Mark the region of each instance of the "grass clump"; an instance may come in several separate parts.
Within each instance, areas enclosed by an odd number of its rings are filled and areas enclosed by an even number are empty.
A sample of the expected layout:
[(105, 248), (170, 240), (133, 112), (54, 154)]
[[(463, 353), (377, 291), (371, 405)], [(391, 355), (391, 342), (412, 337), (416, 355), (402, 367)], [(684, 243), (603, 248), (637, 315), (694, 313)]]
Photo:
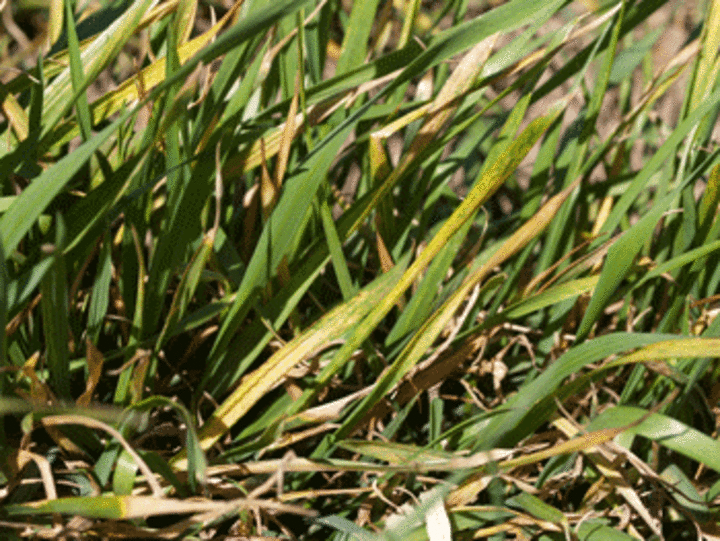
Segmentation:
[(3, 422), (0, 426), (3, 486), (0, 524), (7, 538), (108, 538), (457, 539), (492, 537), (560, 539), (693, 538), (716, 532), (720, 447), (716, 440), (720, 319), (717, 315), (720, 159), (717, 147), (719, 4), (662, 2), (462, 2), (294, 0), (69, 2), (15, 2), (5, 8), (0, 101), (0, 303)]

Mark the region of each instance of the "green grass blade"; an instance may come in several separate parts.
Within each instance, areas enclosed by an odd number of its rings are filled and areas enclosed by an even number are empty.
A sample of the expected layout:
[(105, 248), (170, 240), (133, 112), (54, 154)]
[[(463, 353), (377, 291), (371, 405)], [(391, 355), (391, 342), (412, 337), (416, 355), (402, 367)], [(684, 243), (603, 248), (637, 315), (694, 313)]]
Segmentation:
[(515, 303), (509, 306), (499, 315), (499, 319), (513, 319), (520, 318), (537, 311), (562, 302), (567, 300), (576, 298), (585, 293), (592, 292), (599, 280), (599, 276), (595, 275), (578, 279), (563, 283), (531, 296)]
[(50, 374), (50, 381), (55, 393), (63, 399), (70, 399), (69, 353), (68, 346), (69, 336), (67, 274), (62, 248), (65, 240), (65, 228), (64, 221), (61, 215), (57, 214), (55, 219), (56, 235), (54, 251), (51, 256), (54, 261), (52, 267), (43, 279), (41, 286), (41, 307), (43, 318), (43, 327), (47, 348), (47, 363)]
[[(8, 292), (9, 281), (5, 255), (1, 242), (0, 244), (0, 328), (2, 331), (0, 334), (0, 366), (5, 367), (9, 365), (7, 354), (7, 337), (5, 332), (8, 316), (9, 303)], [(5, 397), (7, 387), (5, 375), (0, 375), (0, 397)], [(0, 442), (4, 442), (4, 431), (0, 426)]]
[(88, 85), (85, 81), (79, 43), (75, 25), (74, 17), (70, 0), (65, 0), (65, 7), (66, 27), (68, 43), (68, 50), (70, 62), (70, 72), (73, 92), (78, 96), (76, 103), (76, 110), (83, 139), (85, 141), (89, 140), (91, 136), (91, 117), (86, 93), (84, 90)]
[(576, 341), (581, 341), (588, 335), (604, 309), (610, 302), (613, 295), (631, 268), (636, 257), (647, 241), (656, 225), (675, 197), (670, 195), (659, 201), (645, 216), (610, 247), (601, 275), (577, 332)]
[(593, 420), (586, 430), (596, 430), (624, 426), (643, 421), (628, 430), (630, 434), (650, 439), (671, 450), (688, 457), (720, 473), (720, 442), (692, 427), (664, 415), (656, 413), (651, 413), (641, 408), (629, 406), (616, 406), (605, 411)]
[(105, 238), (100, 249), (98, 260), (99, 271), (92, 290), (87, 324), (88, 330), (88, 335), (91, 341), (96, 344), (100, 336), (110, 302), (110, 288), (112, 277), (111, 242), (110, 238)]
[(343, 39), (340, 56), (337, 62), (336, 71), (336, 75), (340, 75), (363, 64), (367, 54), (367, 44), (379, 2), (379, 0), (360, 0), (353, 3), (351, 12)]
[(326, 201), (320, 203), (320, 213), (323, 227), (336, 277), (342, 293), (344, 301), (350, 300), (357, 292), (352, 280), (342, 248), (342, 245), (332, 218), (330, 209)]
[(160, 396), (153, 396), (142, 401), (132, 406), (131, 410), (136, 411), (147, 411), (150, 409), (160, 407), (167, 407), (175, 409), (187, 428), (185, 451), (187, 458), (187, 469), (189, 476), (189, 480), (191, 491), (195, 492), (206, 483), (207, 475), (206, 469), (208, 464), (202, 447), (200, 438), (195, 427), (195, 422), (190, 412), (182, 405), (166, 397)]
[(185, 316), (189, 304), (196, 292), (202, 273), (208, 262), (213, 249), (213, 239), (209, 236), (205, 236), (198, 249), (193, 256), (184, 272), (178, 285), (171, 305), (155, 347), (156, 352), (160, 351), (169, 337), (172, 336), (178, 324)]
[(90, 158), (93, 154), (118, 128), (128, 115), (119, 118), (72, 153), (68, 154), (53, 166), (47, 169), (32, 182), (16, 199), (0, 220), (0, 240), (9, 254), (16, 249), (21, 240), (30, 229), (44, 210), (57, 195)]

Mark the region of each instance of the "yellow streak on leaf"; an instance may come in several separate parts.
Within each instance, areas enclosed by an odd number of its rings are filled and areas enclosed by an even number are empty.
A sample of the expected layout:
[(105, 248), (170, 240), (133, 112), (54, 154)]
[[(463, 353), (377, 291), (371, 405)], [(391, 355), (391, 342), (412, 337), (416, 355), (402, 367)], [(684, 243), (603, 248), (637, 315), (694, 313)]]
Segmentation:
[(63, 0), (50, 0), (49, 5), (48, 41), (49, 40), (48, 46), (54, 45), (57, 41), (62, 33), (63, 25)]
[[(209, 449), (224, 434), (279, 381), (284, 377), (291, 368), (309, 356), (324, 344), (337, 339), (350, 328), (357, 324), (373, 305), (371, 299), (382, 294), (389, 287), (385, 284), (359, 292), (353, 299), (330, 311), (314, 325), (280, 349), (260, 367), (242, 380), (240, 384), (207, 421), (199, 431), (200, 446), (204, 450)], [(186, 452), (182, 451), (172, 461), (174, 467), (183, 470), (187, 468)]]

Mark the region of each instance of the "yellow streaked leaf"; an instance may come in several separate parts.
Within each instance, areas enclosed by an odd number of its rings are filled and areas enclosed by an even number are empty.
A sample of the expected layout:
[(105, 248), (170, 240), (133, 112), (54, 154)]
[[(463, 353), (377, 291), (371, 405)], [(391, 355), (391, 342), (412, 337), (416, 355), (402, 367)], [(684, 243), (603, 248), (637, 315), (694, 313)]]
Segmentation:
[(536, 311), (561, 302), (565, 300), (574, 298), (586, 293), (592, 292), (599, 278), (597, 274), (569, 281), (552, 287), (538, 293), (533, 294), (511, 305), (503, 311), (503, 318), (513, 319), (518, 318)]
[(447, 461), (453, 457), (452, 453), (433, 449), (425, 449), (412, 445), (393, 442), (377, 441), (353, 440), (346, 440), (338, 443), (339, 446), (354, 453), (358, 453), (393, 464), (397, 464), (410, 461), (423, 462), (425, 463), (430, 462)]
[(457, 100), (470, 90), (474, 81), (481, 72), (492, 50), (498, 35), (492, 35), (476, 45), (465, 55), (432, 102), (416, 109), (377, 131), (371, 135), (380, 138), (386, 138), (423, 116), (428, 115), (427, 119), (415, 138), (406, 156), (403, 161), (410, 162), (428, 142), (428, 137), (434, 138), (448, 119), (452, 116), (459, 104)]
[(711, 170), (703, 196), (701, 200), (698, 212), (698, 222), (702, 228), (704, 226), (709, 228), (712, 221), (715, 217), (715, 213), (720, 199), (720, 163)]
[(295, 123), (297, 114), (299, 98), (302, 82), (301, 72), (297, 71), (295, 81), (295, 90), (290, 105), (284, 128), (282, 131), (281, 141), (275, 171), (275, 185), (279, 191), (282, 184), (286, 171), (292, 143), (298, 132)]
[(230, 512), (234, 509), (262, 507), (279, 511), (314, 517), (315, 513), (300, 507), (268, 501), (245, 498), (227, 501), (220, 501), (204, 499), (178, 499), (148, 496), (122, 496), (104, 495), (87, 497), (70, 497), (5, 506), (4, 510), (11, 515), (29, 515), (55, 513), (101, 519), (116, 520), (144, 518), (161, 515), (192, 514), (216, 511), (222, 514)]
[(612, 361), (603, 366), (599, 370), (605, 370), (612, 367), (643, 362), (659, 361), (682, 358), (716, 357), (720, 357), (720, 338), (711, 338), (695, 337), (657, 342), (644, 347), (630, 354)]
[[(243, 379), (241, 383), (212, 415), (198, 432), (202, 450), (208, 450), (223, 435), (280, 380), (285, 377), (291, 368), (311, 355), (325, 344), (338, 339), (350, 329), (357, 325), (374, 305), (374, 299), (383, 297), (394, 283), (397, 275), (395, 271), (382, 276), (347, 302), (330, 311), (314, 325), (280, 349), (260, 367)], [(172, 461), (174, 466), (179, 469), (187, 469), (187, 459), (183, 450)]]
[(49, 41), (48, 46), (54, 45), (57, 41), (62, 33), (63, 25), (63, 0), (49, 0), (49, 10), (48, 33), (48, 39)]
[[(563, 102), (555, 106), (547, 116), (536, 119), (509, 145), (481, 175), (471, 191), (448, 219), (389, 293), (382, 297), (338, 354), (332, 363), (342, 363), (338, 358), (347, 358), (390, 311), (392, 307), (444, 247), (452, 236), (469, 220), (474, 217), (480, 207), (501, 185), (510, 176), (537, 141), (562, 111)], [(372, 392), (350, 416), (336, 433), (336, 437), (342, 438), (348, 435), (362, 419), (371, 406), (383, 395), (389, 391), (430, 346), (474, 286), (480, 281), (496, 266), (515, 253), (548, 224), (562, 203), (577, 185), (578, 181), (551, 199), (537, 214), (506, 241), (503, 245), (483, 266), (468, 277), (463, 284), (423, 326), (403, 350), (391, 367), (376, 384)], [(327, 377), (321, 373), (319, 378)]]
[[(387, 392), (389, 388), (397, 384), (401, 378), (414, 366), (429, 349), (476, 285), (482, 281), (494, 269), (519, 251), (544, 230), (556, 214), (565, 200), (577, 186), (577, 182), (550, 199), (535, 215), (516, 232), (479, 268), (468, 276), (461, 285), (423, 325), (404, 348), (391, 368), (382, 377), (376, 385), (377, 394)], [(366, 401), (370, 403), (379, 398), (371, 395)]]
[(27, 114), (15, 97), (11, 94), (7, 94), (5, 98), (0, 106), (4, 115), (6, 116), (16, 136), (18, 141), (23, 141), (28, 137), (29, 129), (29, 120)]

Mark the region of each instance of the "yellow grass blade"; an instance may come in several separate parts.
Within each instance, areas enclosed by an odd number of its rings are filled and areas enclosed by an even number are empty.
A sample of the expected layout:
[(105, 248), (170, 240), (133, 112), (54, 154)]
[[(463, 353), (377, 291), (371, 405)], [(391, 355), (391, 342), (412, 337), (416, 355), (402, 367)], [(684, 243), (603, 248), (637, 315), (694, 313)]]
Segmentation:
[[(325, 344), (339, 338), (360, 321), (374, 305), (373, 300), (384, 296), (394, 283), (397, 273), (393, 272), (382, 276), (367, 288), (359, 292), (354, 298), (330, 311), (314, 325), (280, 349), (259, 368), (247, 376), (235, 390), (213, 414), (199, 431), (200, 444), (203, 450), (207, 450), (235, 424), (270, 389), (287, 374), (292, 367), (310, 356)], [(186, 469), (188, 464), (184, 452), (180, 452), (172, 461), (176, 469)]]
[(15, 133), (18, 141), (22, 141), (27, 138), (29, 131), (29, 119), (27, 114), (15, 97), (11, 94), (7, 94), (1, 105), (2, 111), (8, 120), (10, 125)]
[(49, 47), (56, 43), (62, 33), (63, 25), (63, 0), (49, 0), (48, 41), (48, 47)]

